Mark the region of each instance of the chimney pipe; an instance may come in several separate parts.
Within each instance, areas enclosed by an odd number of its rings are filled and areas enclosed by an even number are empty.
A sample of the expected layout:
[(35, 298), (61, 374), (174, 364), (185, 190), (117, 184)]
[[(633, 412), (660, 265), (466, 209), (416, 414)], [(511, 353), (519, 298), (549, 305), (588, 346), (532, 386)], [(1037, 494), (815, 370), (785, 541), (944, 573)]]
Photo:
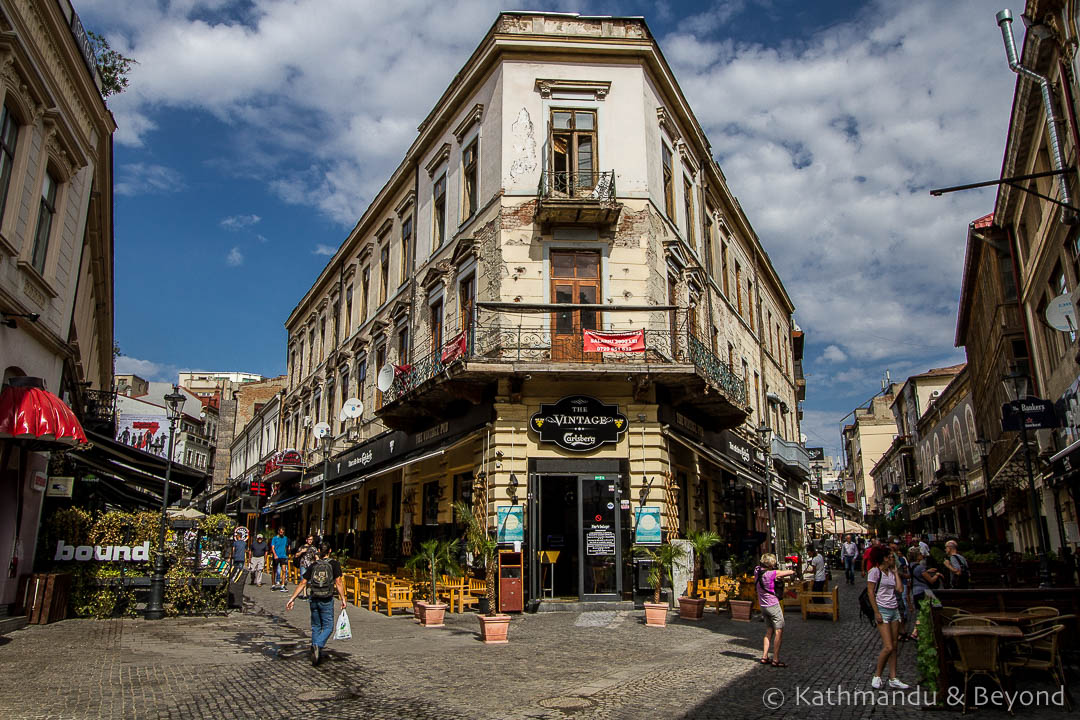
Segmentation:
[[(1016, 48), (1012, 32), (1012, 12), (1008, 9), (1003, 9), (996, 14), (996, 20), (1001, 31), (1009, 67), (1014, 73), (1038, 83), (1041, 91), (1049, 131), (1050, 153), (1057, 172), (1065, 169), (1058, 132), (1052, 92), (1048, 78), (1021, 65)], [(1070, 206), (1072, 202), (1068, 187), (1067, 178), (1065, 174), (1059, 174), (1058, 178), (1061, 202)], [(1080, 220), (1075, 213), (1066, 208), (1062, 208), (1061, 221), (1066, 224), (1075, 224)]]

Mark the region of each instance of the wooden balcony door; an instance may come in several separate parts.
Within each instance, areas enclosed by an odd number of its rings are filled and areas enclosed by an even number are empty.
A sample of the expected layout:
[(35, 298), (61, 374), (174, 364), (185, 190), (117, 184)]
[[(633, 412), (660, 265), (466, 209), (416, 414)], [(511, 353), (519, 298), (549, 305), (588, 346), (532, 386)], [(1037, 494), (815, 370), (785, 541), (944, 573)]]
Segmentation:
[[(550, 255), (552, 303), (569, 305), (597, 305), (601, 298), (600, 275), (600, 253), (595, 251), (552, 251)], [(552, 361), (600, 362), (602, 353), (583, 353), (583, 329), (598, 329), (599, 318), (596, 309), (576, 310), (569, 309), (554, 312), (552, 318)]]

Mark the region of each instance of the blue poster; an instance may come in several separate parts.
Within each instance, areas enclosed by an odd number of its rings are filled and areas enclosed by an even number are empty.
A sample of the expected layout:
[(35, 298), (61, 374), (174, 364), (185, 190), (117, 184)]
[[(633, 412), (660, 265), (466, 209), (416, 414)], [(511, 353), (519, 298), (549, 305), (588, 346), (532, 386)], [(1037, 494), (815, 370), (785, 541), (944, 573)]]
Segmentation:
[(656, 506), (637, 507), (635, 515), (635, 544), (645, 544), (658, 545), (662, 543), (661, 508)]
[(502, 506), (497, 508), (497, 543), (505, 543), (524, 542), (524, 508), (521, 504), (511, 506)]

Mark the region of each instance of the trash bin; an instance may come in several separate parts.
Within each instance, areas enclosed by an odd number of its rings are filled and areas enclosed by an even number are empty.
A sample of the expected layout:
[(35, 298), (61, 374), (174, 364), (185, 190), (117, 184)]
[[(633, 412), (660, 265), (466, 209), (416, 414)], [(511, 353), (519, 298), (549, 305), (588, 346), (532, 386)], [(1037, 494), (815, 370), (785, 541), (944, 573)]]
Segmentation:
[(522, 571), (522, 553), (510, 551), (501, 551), (499, 555), (499, 594), (498, 603), (500, 612), (523, 612), (523, 604)]

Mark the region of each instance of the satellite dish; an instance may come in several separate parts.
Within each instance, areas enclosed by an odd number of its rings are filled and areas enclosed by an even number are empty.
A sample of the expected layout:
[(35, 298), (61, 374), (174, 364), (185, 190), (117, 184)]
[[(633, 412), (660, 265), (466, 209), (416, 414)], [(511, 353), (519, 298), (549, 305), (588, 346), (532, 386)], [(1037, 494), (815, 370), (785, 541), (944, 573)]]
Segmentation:
[(395, 371), (394, 366), (388, 363), (383, 366), (379, 371), (377, 377), (377, 388), (382, 392), (388, 391), (392, 385), (395, 377)]
[(345, 418), (350, 419), (358, 418), (362, 415), (364, 407), (362, 401), (356, 398), (349, 398), (344, 401), (342, 408), (341, 413)]
[(324, 422), (320, 422), (314, 426), (314, 433), (317, 438), (323, 438), (331, 434), (331, 428), (329, 424)]
[(1077, 322), (1076, 313), (1071, 293), (1065, 293), (1051, 300), (1045, 311), (1046, 320), (1051, 327), (1064, 332), (1074, 332), (1077, 328)]
[(345, 408), (343, 407), (339, 413), (339, 414), (338, 418), (340, 422), (344, 422), (348, 419), (345, 413)]

